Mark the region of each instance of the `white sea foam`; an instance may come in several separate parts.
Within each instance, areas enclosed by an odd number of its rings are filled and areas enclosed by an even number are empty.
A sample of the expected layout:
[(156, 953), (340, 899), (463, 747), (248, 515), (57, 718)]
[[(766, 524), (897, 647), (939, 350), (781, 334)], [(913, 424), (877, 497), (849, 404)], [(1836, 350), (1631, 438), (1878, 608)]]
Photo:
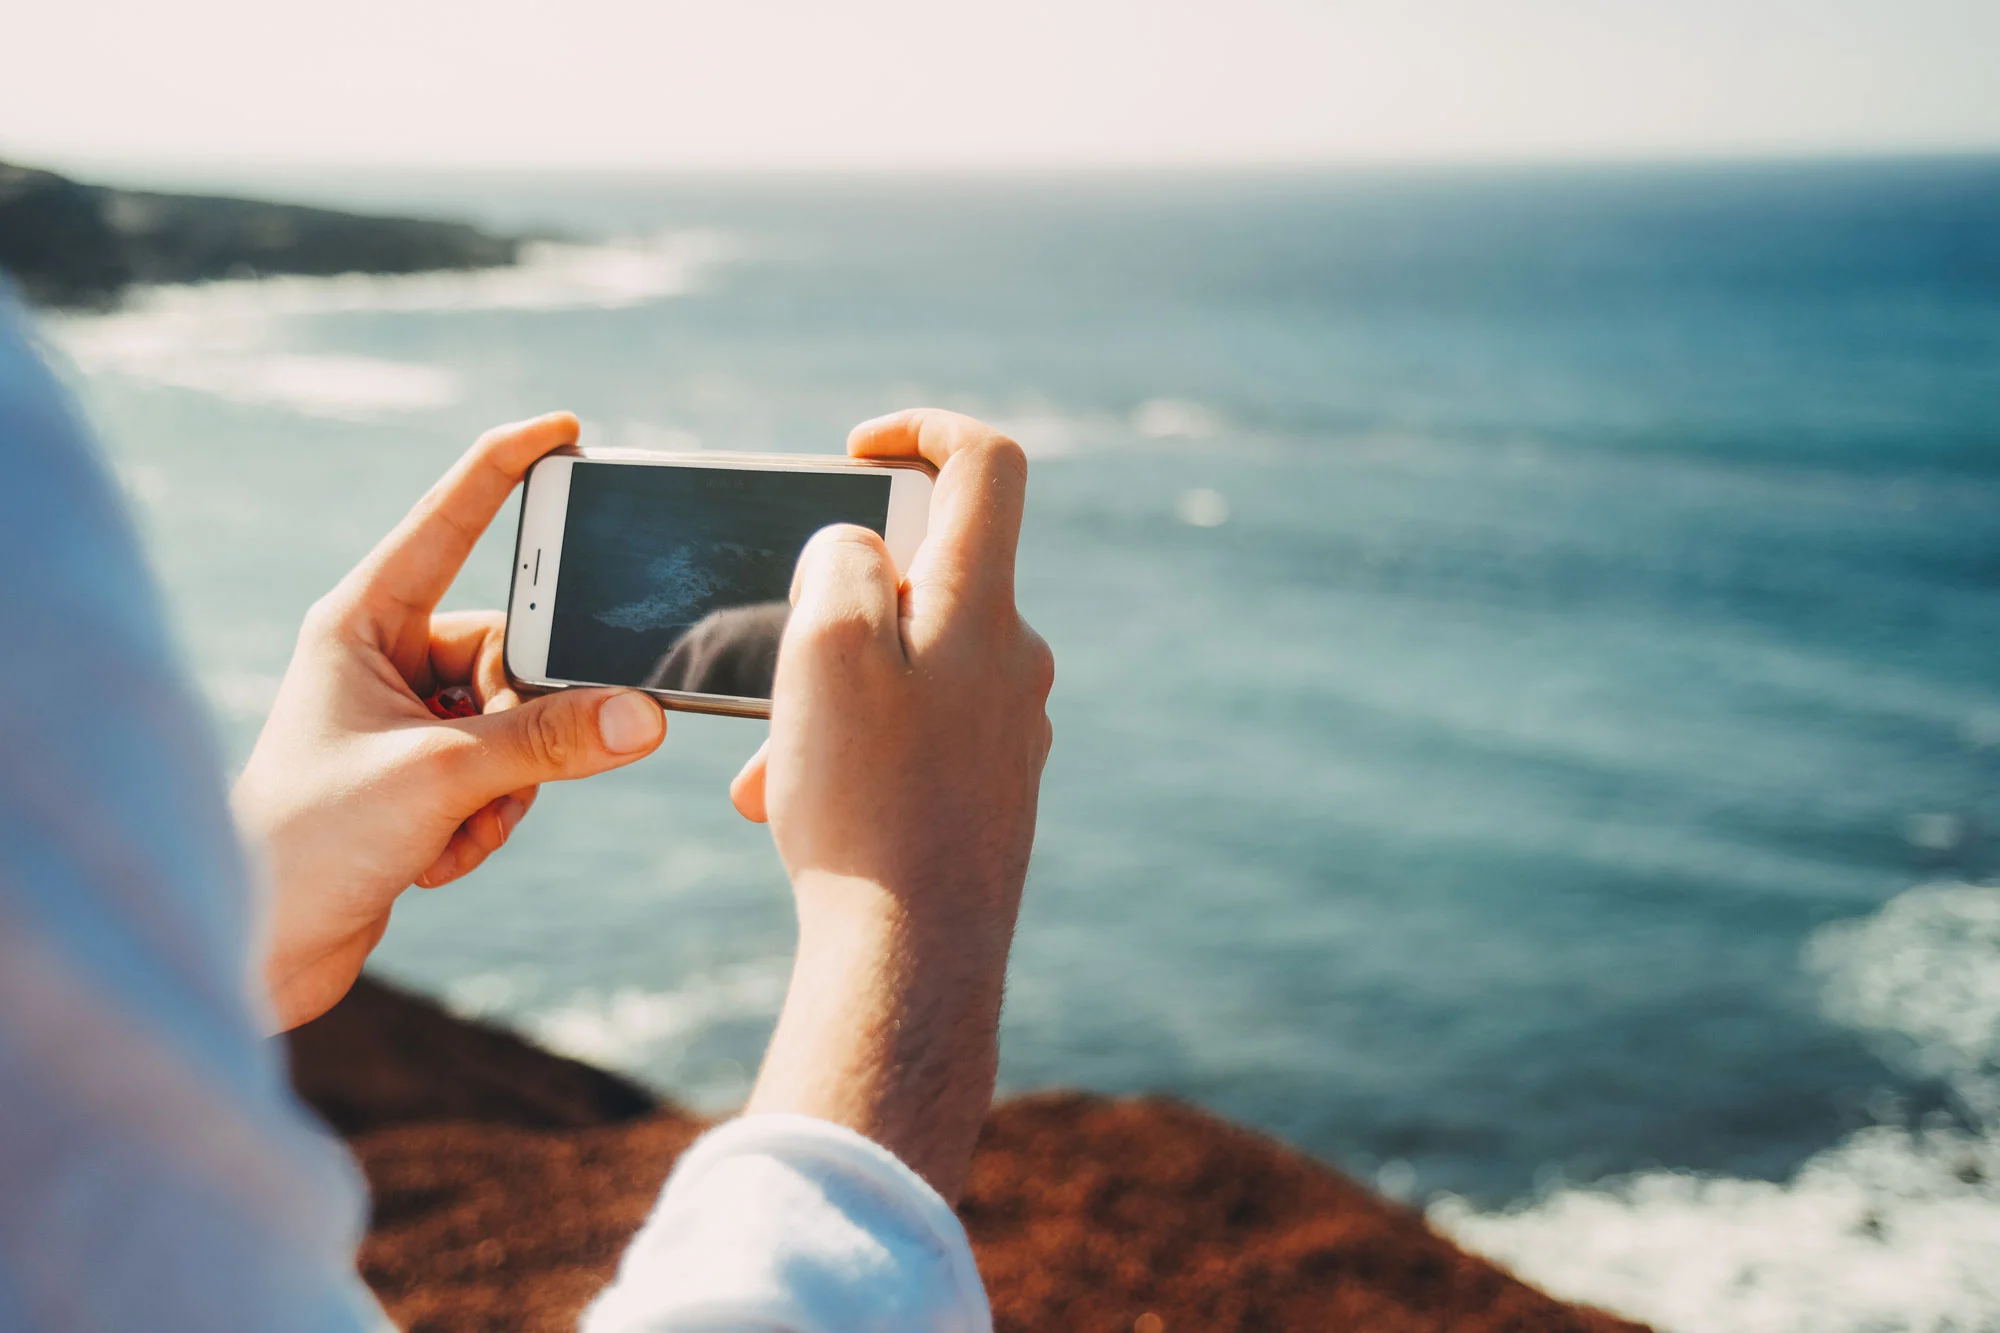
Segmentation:
[(90, 374), (109, 374), (197, 392), (252, 405), (281, 407), (312, 416), (359, 419), (449, 407), (462, 396), (458, 377), (447, 368), (362, 355), (284, 350), (279, 317), (221, 302), (212, 310), (176, 303), (66, 321), (59, 331), (61, 341), (79, 368)]
[(152, 287), (135, 292), (120, 310), (106, 315), (69, 316), (68, 324), (116, 321), (121, 315), (183, 313), (211, 317), (230, 312), (259, 317), (340, 313), (595, 309), (625, 308), (689, 292), (708, 268), (734, 256), (737, 248), (721, 233), (695, 230), (600, 244), (533, 242), (523, 245), (518, 264), (504, 267), (405, 274), (282, 275)]
[(1231, 511), (1227, 498), (1218, 491), (1207, 488), (1193, 488), (1183, 492), (1178, 499), (1176, 509), (1181, 521), (1191, 526), (1209, 528), (1220, 526), (1228, 521)]
[(705, 270), (733, 254), (727, 239), (712, 232), (694, 232), (602, 245), (535, 243), (525, 246), (518, 266), (497, 269), (403, 275), (284, 276), (143, 288), (114, 313), (63, 316), (51, 322), (57, 338), (80, 369), (202, 392), (238, 402), (284, 408), (320, 417), (364, 419), (450, 407), (464, 396), (460, 376), (447, 366), (292, 346), (303, 322), (341, 314), (624, 308), (680, 295), (692, 290)]
[(539, 976), (532, 969), (508, 969), (477, 973), (450, 983), (444, 988), (443, 1001), (446, 1007), (459, 1016), (475, 1019), (503, 1018), (538, 994), (542, 984)]
[(988, 419), (995, 429), (1015, 440), (1032, 460), (1065, 456), (1083, 449), (1115, 442), (1124, 428), (1116, 417), (1105, 414), (1081, 414), (1067, 413), (1044, 404), (1029, 404), (993, 413)]
[(774, 959), (743, 964), (698, 977), (679, 989), (664, 992), (625, 987), (609, 992), (583, 992), (555, 1007), (527, 1017), (526, 1027), (533, 1037), (551, 1050), (609, 1066), (666, 1074), (700, 1031), (724, 1019), (774, 1013), (783, 997), (788, 974), (786, 960)]
[(1106, 412), (1071, 412), (1037, 399), (988, 410), (991, 424), (1020, 443), (1031, 458), (1059, 457), (1088, 449), (1166, 440), (1211, 440), (1223, 434), (1227, 426), (1220, 414), (1199, 403), (1184, 399), (1156, 398), (1145, 401), (1125, 417)]
[(1967, 743), (1978, 749), (2000, 748), (2000, 710), (1980, 709), (1966, 719), (1962, 726), (1962, 733)]
[(1552, 1292), (1646, 1320), (1665, 1333), (1992, 1333), (2000, 1328), (2000, 888), (1936, 884), (1907, 891), (1872, 917), (1824, 928), (1809, 945), (1805, 963), (1824, 980), (1827, 1011), (1837, 1019), (1890, 1040), (1921, 1069), (1947, 1081), (1967, 1114), (1969, 1127), (1884, 1125), (1865, 1130), (1812, 1159), (1787, 1183), (1707, 1178), (1663, 1172), (1555, 1192), (1526, 1209), (1489, 1215), (1450, 1198), (1433, 1206), (1430, 1219), (1438, 1229)]
[(1824, 927), (1811, 941), (1806, 956), (1808, 966), (1825, 979), (1828, 1014), (1854, 1028), (1893, 1037), (1903, 1058), (1927, 1074), (1946, 1080), (1963, 1103), (1990, 1129), (2000, 1130), (2000, 888), (1948, 884), (1919, 887), (1899, 896), (1873, 917)]
[(1223, 431), (1223, 422), (1217, 413), (1199, 403), (1183, 399), (1155, 398), (1142, 403), (1132, 414), (1130, 425), (1135, 432), (1148, 439), (1164, 439), (1177, 438), (1200, 439), (1212, 438)]

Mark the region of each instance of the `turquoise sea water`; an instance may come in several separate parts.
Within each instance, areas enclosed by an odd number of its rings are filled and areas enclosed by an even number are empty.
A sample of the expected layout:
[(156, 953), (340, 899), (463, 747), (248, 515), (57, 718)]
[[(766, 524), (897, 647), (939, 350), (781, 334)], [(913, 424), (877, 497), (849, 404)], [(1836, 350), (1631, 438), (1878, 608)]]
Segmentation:
[[(246, 753), (301, 614), (485, 424), (553, 407), (574, 408), (600, 443), (830, 451), (854, 421), (911, 402), (950, 405), (1004, 424), (1034, 457), (1019, 598), (1057, 653), (1056, 737), (1003, 1030), (1003, 1085), (1168, 1091), (1270, 1130), (1409, 1199), (1456, 1193), (1472, 1211), (1553, 1206), (1564, 1186), (1657, 1169), (1784, 1184), (1876, 1123), (1932, 1125), (1991, 1148), (1987, 1096), (2000, 1063), (2000, 933), (1980, 935), (1992, 889), (1933, 908), (1926, 881), (1981, 885), (2000, 868), (2000, 161), (1964, 161), (1543, 171), (916, 179), (370, 178), (245, 182), (265, 191), (540, 228), (565, 237), (514, 276), (219, 284), (56, 328), (135, 499), (233, 754)], [(723, 789), (760, 724), (677, 716), (662, 754), (628, 773), (545, 794), (511, 847), (471, 882), (408, 900), (378, 956), (383, 970), (713, 1108), (743, 1096), (782, 992), (791, 938), (788, 892), (764, 833), (732, 814)], [(1943, 1227), (1969, 1274), (2000, 1258), (2000, 1197), (1973, 1181), (1971, 1221)], [(451, 600), (498, 604), (514, 526), (504, 516)], [(1965, 1277), (1948, 1312), (2000, 1318), (2000, 1291)], [(1784, 1324), (1711, 1317), (1675, 1327), (1821, 1327), (1794, 1302)], [(1608, 1299), (1645, 1313), (1670, 1275)], [(1882, 1009), (1883, 966), (1922, 1012)], [(1535, 1273), (1534, 1237), (1490, 1246)]]

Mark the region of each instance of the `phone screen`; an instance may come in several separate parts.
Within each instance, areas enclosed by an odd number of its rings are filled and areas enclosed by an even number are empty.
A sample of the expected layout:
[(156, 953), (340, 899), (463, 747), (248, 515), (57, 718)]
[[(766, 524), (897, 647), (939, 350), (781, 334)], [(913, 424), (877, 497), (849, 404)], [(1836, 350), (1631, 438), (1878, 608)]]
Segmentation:
[(778, 645), (789, 609), (788, 593), (797, 558), (812, 534), (832, 523), (851, 523), (885, 533), (892, 477), (886, 472), (821, 473), (577, 461), (572, 469), (559, 579), (551, 615), (547, 674), (558, 680), (768, 699), (771, 695)]

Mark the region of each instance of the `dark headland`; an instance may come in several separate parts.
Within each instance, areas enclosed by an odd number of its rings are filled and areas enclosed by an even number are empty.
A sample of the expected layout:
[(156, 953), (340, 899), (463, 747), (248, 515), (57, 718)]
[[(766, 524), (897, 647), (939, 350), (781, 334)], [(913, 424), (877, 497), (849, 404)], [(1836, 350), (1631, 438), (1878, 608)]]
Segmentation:
[[(1048, 1093), (1001, 1102), (988, 1121), (961, 1209), (1003, 1333), (1126, 1333), (1645, 1333), (1638, 1325), (1553, 1300), (1434, 1234), (1420, 1217), (1271, 1140), (1170, 1100)], [(291, 1037), (295, 1082), (304, 1097), (349, 1141), (372, 1185), (373, 1208), (362, 1271), (406, 1333), (568, 1333), (643, 1218), (673, 1161), (704, 1123), (621, 1078), (542, 1051), (498, 1028), (455, 1018), (428, 1001), (365, 979), (339, 1007)]]
[(457, 222), (356, 214), (321, 208), (236, 198), (137, 191), (83, 183), (49, 171), (0, 163), (0, 269), (10, 274), (30, 301), (49, 306), (100, 307), (111, 305), (133, 284), (195, 282), (231, 277), (284, 274), (329, 275), (354, 272), (388, 274), (502, 266), (516, 262), (521, 241)]

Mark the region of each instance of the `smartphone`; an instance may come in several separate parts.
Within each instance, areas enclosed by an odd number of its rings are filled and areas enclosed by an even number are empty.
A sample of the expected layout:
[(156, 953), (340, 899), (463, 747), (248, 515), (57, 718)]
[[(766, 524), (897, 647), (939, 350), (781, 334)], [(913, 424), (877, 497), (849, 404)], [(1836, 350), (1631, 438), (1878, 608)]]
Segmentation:
[(838, 457), (662, 453), (587, 448), (560, 450), (538, 461), (527, 475), (521, 506), (504, 649), (505, 668), (518, 685), (536, 689), (610, 685), (641, 689), (674, 709), (767, 718), (779, 643), (789, 612), (789, 590), (797, 558), (812, 534), (833, 523), (853, 523), (881, 533), (899, 572), (906, 569), (926, 531), (934, 469), (919, 460), (852, 460)]

